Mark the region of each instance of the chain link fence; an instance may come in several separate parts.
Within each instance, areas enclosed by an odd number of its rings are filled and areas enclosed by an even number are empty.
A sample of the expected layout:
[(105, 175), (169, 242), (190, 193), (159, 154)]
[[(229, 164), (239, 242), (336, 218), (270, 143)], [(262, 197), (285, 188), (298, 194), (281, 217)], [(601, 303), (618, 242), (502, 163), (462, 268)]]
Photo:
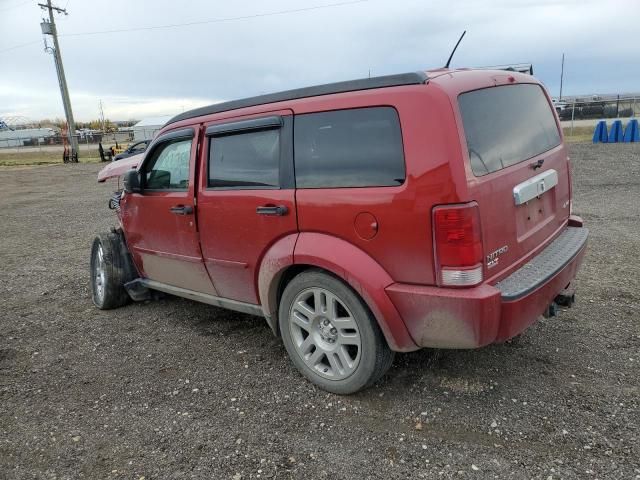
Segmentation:
[(640, 116), (640, 97), (632, 96), (611, 96), (607, 98), (593, 98), (589, 99), (579, 98), (565, 98), (564, 101), (556, 103), (556, 109), (563, 126), (567, 135), (572, 136), (577, 132), (579, 134), (584, 134), (586, 130), (591, 129), (592, 130), (599, 120), (617, 119), (626, 120), (624, 119)]
[[(64, 162), (65, 145), (68, 145), (68, 138), (54, 131), (45, 132), (52, 129), (27, 129), (23, 130), (6, 130), (0, 131), (0, 166), (60, 163)], [(99, 161), (110, 160), (111, 156), (121, 152), (130, 145), (138, 141), (152, 139), (159, 129), (155, 128), (152, 129), (130, 129), (113, 132), (89, 131), (74, 135), (78, 143), (78, 157), (80, 161)], [(102, 145), (103, 155), (99, 153)]]

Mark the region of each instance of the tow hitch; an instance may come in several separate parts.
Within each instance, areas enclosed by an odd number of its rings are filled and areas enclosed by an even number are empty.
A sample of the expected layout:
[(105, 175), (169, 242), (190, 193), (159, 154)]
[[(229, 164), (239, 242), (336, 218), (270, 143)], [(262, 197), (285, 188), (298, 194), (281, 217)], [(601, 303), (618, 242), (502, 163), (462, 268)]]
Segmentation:
[(568, 287), (562, 291), (555, 297), (553, 302), (547, 307), (543, 314), (545, 318), (555, 317), (558, 313), (558, 309), (560, 306), (570, 308), (575, 302), (575, 288)]
[(547, 318), (555, 317), (557, 315), (558, 305), (554, 300), (548, 307), (547, 307), (543, 314), (544, 317)]
[(557, 305), (570, 308), (575, 302), (575, 293), (571, 292), (572, 293), (564, 293), (564, 292), (560, 294), (554, 299), (554, 301)]

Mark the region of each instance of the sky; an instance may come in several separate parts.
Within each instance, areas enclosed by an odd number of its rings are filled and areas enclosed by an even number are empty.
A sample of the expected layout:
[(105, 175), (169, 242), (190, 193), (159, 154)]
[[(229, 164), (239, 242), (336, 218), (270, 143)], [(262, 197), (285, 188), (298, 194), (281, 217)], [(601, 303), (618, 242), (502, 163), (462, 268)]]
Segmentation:
[[(98, 119), (100, 100), (106, 117), (112, 120), (138, 119), (159, 115), (172, 115), (205, 104), (329, 82), (442, 67), (462, 31), (468, 30), (452, 62), (452, 67), (486, 66), (525, 62), (533, 64), (535, 74), (554, 96), (559, 94), (561, 58), (565, 52), (564, 95), (640, 92), (640, 51), (637, 32), (640, 15), (640, 0), (446, 0), (309, 0), (233, 0), (54, 0), (54, 4), (69, 11), (69, 15), (56, 15), (62, 56), (76, 122)], [(64, 117), (64, 113), (52, 55), (44, 52), (40, 23), (44, 13), (34, 0), (0, 0), (0, 118), (19, 116), (32, 120)], [(177, 24), (189, 25), (157, 28)]]

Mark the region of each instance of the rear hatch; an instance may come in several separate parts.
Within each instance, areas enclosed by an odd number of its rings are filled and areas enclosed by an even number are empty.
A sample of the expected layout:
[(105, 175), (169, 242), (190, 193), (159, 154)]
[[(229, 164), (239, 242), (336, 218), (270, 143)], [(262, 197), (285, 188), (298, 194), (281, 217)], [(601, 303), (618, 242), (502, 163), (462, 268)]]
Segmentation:
[(470, 199), (476, 201), (479, 207), (484, 255), (484, 278), (493, 283), (552, 240), (567, 221), (570, 210), (570, 180), (569, 163), (552, 107), (541, 85), (520, 83), (486, 88), (463, 93), (457, 97), (464, 129), (468, 155), (467, 176)]

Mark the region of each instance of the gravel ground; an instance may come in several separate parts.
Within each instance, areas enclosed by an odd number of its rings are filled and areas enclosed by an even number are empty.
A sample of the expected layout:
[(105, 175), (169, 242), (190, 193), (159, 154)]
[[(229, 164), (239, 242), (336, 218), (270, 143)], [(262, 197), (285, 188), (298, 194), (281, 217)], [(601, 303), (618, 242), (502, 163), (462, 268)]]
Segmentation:
[(290, 364), (282, 346), (262, 320), (172, 297), (111, 311), (98, 311), (90, 302), (88, 286), (89, 245), (95, 232), (107, 230), (116, 221), (106, 205), (113, 186), (94, 182), (99, 165), (69, 165), (0, 170), (0, 418), (0, 478), (114, 478), (139, 479), (202, 478), (543, 478), (640, 478), (640, 287), (640, 144), (598, 145), (570, 145), (574, 169), (575, 211), (581, 213), (591, 230), (590, 250), (579, 277), (578, 303), (555, 319), (542, 320), (515, 341), (474, 351), (422, 351), (398, 356), (388, 375), (373, 388), (348, 398), (326, 394), (302, 379)]

